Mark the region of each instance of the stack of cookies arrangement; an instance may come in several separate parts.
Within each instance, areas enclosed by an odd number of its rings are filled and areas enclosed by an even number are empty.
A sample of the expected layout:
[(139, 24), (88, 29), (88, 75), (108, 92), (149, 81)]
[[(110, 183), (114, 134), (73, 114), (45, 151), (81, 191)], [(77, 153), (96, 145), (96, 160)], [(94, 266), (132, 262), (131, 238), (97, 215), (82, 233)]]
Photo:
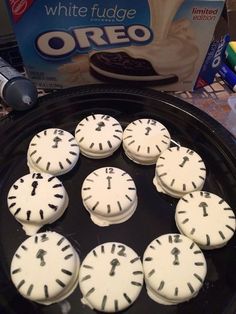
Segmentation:
[[(28, 237), (17, 249), (12, 259), (11, 268), (11, 279), (16, 288), (22, 296), (32, 301), (47, 305), (64, 300), (79, 286), (82, 296), (81, 302), (95, 310), (105, 312), (119, 312), (131, 306), (138, 297), (145, 282), (148, 296), (157, 303), (168, 305), (184, 302), (196, 296), (203, 285), (207, 270), (207, 264), (202, 250), (216, 249), (225, 246), (235, 233), (236, 225), (234, 212), (223, 199), (209, 191), (203, 191), (207, 170), (203, 160), (198, 153), (187, 147), (183, 147), (171, 139), (170, 133), (164, 125), (156, 120), (143, 118), (133, 121), (123, 129), (118, 121), (109, 115), (95, 114), (86, 117), (77, 124), (74, 135), (62, 129), (52, 128), (42, 130), (32, 138), (28, 146), (27, 159), (29, 173), (19, 178), (10, 188), (7, 199), (9, 211), (20, 224)], [(153, 183), (158, 193), (166, 194), (178, 200), (175, 210), (175, 220), (179, 233), (164, 234), (154, 239), (147, 247), (141, 259), (135, 251), (124, 243), (112, 242), (103, 243), (87, 252), (83, 261), (80, 260), (79, 254), (66, 237), (54, 231), (39, 232), (44, 225), (51, 224), (62, 217), (68, 206), (70, 198), (62, 182), (58, 177), (71, 171), (77, 163), (81, 154), (87, 158), (100, 159), (110, 156), (122, 145), (125, 154), (132, 162), (145, 166), (155, 165)], [(136, 211), (139, 197), (135, 182), (129, 173), (119, 168), (106, 166), (89, 173), (83, 182), (81, 190), (81, 198), (85, 209), (91, 218), (91, 222), (101, 227), (122, 223), (132, 218)]]

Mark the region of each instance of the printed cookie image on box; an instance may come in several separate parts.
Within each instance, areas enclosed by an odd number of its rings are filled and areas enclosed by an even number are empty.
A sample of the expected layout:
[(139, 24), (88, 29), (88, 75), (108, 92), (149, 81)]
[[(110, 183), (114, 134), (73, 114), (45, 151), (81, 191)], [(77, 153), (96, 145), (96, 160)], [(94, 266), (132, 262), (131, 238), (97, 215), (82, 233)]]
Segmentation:
[[(13, 26), (28, 77), (40, 88), (55, 89), (61, 89), (74, 86), (104, 82), (130, 83), (151, 86), (157, 90), (176, 91), (192, 90), (196, 84), (199, 72), (203, 67), (214, 32), (217, 23), (220, 17), (225, 1), (221, 0), (212, 1), (208, 0), (135, 0), (105, 0), (89, 1), (76, 0), (72, 2), (63, 0), (59, 1), (52, 0), (30, 1), (20, 7), (13, 1), (7, 0)], [(37, 23), (34, 22), (37, 15)], [(208, 65), (212, 72), (212, 66)]]
[[(95, 52), (90, 58), (91, 73), (97, 77), (104, 80), (138, 81), (142, 83), (151, 83), (154, 85), (172, 84), (178, 81), (182, 81), (193, 75), (194, 67), (199, 55), (198, 46), (191, 23), (189, 19), (181, 19), (174, 21), (173, 20), (178, 10), (185, 0), (180, 0), (176, 1), (170, 0), (163, 1), (159, 0), (149, 0), (149, 4), (151, 9), (151, 27), (153, 34), (153, 39), (151, 43), (147, 45), (137, 47), (132, 45), (122, 49), (111, 49), (107, 51), (99, 52)], [(147, 32), (145, 35), (148, 36)]]

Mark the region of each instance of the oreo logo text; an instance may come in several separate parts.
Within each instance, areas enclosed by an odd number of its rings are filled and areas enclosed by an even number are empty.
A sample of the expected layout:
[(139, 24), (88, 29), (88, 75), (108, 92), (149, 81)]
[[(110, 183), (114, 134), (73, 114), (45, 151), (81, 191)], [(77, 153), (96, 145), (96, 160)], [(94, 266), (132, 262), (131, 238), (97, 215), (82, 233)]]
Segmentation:
[(226, 43), (225, 38), (224, 36), (220, 41), (215, 54), (213, 59), (212, 66), (214, 68), (215, 68), (219, 67), (222, 61), (222, 55), (224, 52), (225, 47)]
[(153, 35), (151, 30), (147, 27), (143, 25), (132, 25), (128, 26), (118, 25), (113, 26), (95, 27), (75, 28), (69, 31), (59, 30), (55, 30), (40, 34), (36, 39), (36, 47), (39, 53), (46, 57), (55, 58), (63, 57), (67, 56), (76, 50), (85, 53), (93, 49), (106, 48), (110, 48), (120, 46), (127, 46), (132, 44), (137, 45), (145, 45), (152, 41)]

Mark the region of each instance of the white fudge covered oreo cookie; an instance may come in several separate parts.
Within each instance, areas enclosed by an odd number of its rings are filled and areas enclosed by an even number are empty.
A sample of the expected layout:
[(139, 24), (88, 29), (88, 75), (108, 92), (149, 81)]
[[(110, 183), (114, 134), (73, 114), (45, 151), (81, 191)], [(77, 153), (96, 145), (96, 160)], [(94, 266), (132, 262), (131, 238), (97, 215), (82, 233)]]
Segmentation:
[(159, 192), (165, 193), (171, 196), (178, 198), (182, 197), (184, 195), (193, 191), (200, 190), (202, 189), (205, 181), (206, 175), (206, 168), (204, 163), (201, 157), (197, 153), (190, 149), (185, 147), (180, 147), (178, 146), (170, 148), (165, 151), (159, 156), (157, 161), (156, 166), (155, 176), (153, 182)]
[(76, 142), (74, 137), (68, 132), (63, 130), (54, 128), (50, 128), (42, 131), (35, 135), (31, 141), (29, 145), (27, 156), (28, 166), (31, 172), (44, 172), (49, 173), (53, 175), (60, 175), (64, 174), (68, 172), (74, 167), (78, 160), (79, 156), (79, 147)]
[(170, 146), (170, 135), (166, 127), (159, 122), (152, 119), (140, 119), (130, 123), (124, 131), (123, 138), (123, 147), (126, 154), (129, 158), (135, 162), (140, 164), (147, 165), (155, 164), (159, 155)]
[(75, 132), (75, 137), (78, 144), (83, 155), (92, 158), (96, 159), (103, 158), (107, 157), (113, 154), (119, 147), (122, 141), (122, 137), (123, 131), (121, 126), (119, 122), (111, 116), (102, 114), (95, 114), (87, 117), (82, 120), (77, 126)]
[(14, 255), (11, 264), (11, 277), (15, 286), (21, 295), (30, 300), (47, 305), (61, 301), (70, 295), (74, 290), (78, 284), (80, 264), (80, 260), (78, 254), (67, 239), (61, 235), (55, 232), (45, 232), (30, 237), (21, 244)]
[(181, 198), (177, 204), (175, 216), (176, 224), (180, 232), (190, 238), (199, 245), (202, 249), (213, 249), (221, 247), (227, 244), (234, 234), (236, 227), (235, 214), (228, 204), (221, 198), (215, 194), (203, 191), (197, 191), (188, 194)]
[(179, 234), (165, 234), (152, 241), (145, 250), (143, 258), (143, 264), (146, 286), (149, 297), (158, 303), (169, 305), (176, 304), (187, 301), (197, 295), (204, 282), (207, 270), (206, 262), (203, 253), (195, 243), (191, 239)]
[(89, 253), (82, 262), (79, 278), (80, 287), (83, 297), (81, 301), (93, 309), (104, 312), (109, 312), (109, 313), (121, 311), (130, 306), (136, 300), (139, 295), (143, 285), (143, 273), (142, 264), (137, 254), (131, 248), (121, 243), (109, 242), (98, 246)]
[(81, 192), (82, 196), (83, 204), (90, 214), (91, 220), (96, 224), (100, 226), (106, 226), (123, 222), (129, 219), (135, 211), (137, 206), (137, 196), (135, 183), (128, 173), (118, 168), (112, 167), (104, 167), (96, 170), (87, 176), (83, 183)]
[(27, 235), (33, 235), (44, 225), (52, 223), (61, 217), (68, 205), (68, 195), (62, 183), (55, 177), (46, 173), (31, 173), (19, 178), (10, 188), (7, 199), (9, 210), (16, 220), (21, 223)]

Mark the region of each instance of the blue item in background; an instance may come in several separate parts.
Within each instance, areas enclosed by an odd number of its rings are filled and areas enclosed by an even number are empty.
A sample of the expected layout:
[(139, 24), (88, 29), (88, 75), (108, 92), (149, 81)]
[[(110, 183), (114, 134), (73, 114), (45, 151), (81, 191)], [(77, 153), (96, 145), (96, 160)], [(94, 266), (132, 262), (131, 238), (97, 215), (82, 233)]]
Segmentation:
[(223, 62), (219, 70), (220, 71), (218, 71), (222, 78), (229, 87), (235, 92), (236, 92), (236, 74), (224, 63)]
[(0, 95), (7, 105), (11, 107), (16, 110), (21, 111), (29, 109), (35, 105), (36, 105), (37, 101), (38, 94), (35, 85), (28, 79), (19, 73), (0, 57)]

